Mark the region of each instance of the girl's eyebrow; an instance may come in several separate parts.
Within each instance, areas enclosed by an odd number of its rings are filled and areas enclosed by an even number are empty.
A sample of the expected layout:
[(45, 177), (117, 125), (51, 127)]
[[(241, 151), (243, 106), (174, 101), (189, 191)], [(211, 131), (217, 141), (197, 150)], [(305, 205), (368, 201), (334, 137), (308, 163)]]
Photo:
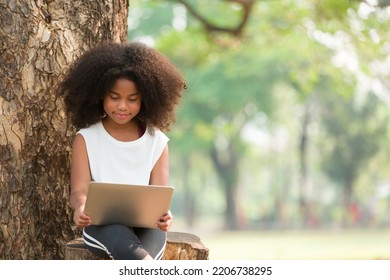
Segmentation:
[[(110, 90), (109, 93), (114, 93), (112, 94), (120, 95), (120, 94), (112, 90)], [(131, 94), (129, 95), (131, 96), (139, 95), (139, 92), (135, 92)]]

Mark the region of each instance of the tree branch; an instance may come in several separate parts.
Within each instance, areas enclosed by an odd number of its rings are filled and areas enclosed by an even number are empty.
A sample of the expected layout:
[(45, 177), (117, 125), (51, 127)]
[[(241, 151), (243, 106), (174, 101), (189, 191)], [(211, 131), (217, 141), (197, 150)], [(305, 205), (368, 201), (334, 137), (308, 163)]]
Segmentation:
[(242, 7), (243, 13), (240, 22), (234, 27), (219, 26), (213, 23), (204, 16), (202, 15), (192, 6), (185, 0), (175, 0), (175, 1), (184, 5), (189, 13), (202, 23), (207, 32), (220, 32), (229, 33), (236, 37), (241, 37), (243, 33), (244, 28), (247, 23), (253, 7), (255, 0), (224, 0), (227, 2), (234, 2), (238, 4)]

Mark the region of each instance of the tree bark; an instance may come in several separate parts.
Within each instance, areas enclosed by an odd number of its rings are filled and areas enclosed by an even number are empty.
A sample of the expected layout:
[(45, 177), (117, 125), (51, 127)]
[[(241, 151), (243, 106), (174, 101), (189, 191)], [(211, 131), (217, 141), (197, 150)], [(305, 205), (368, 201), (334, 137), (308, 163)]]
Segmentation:
[(68, 205), (69, 187), (70, 152), (74, 129), (67, 120), (64, 113), (62, 100), (58, 96), (55, 89), (68, 66), (84, 51), (99, 43), (106, 41), (125, 41), (127, 36), (127, 16), (128, 0), (89, 1), (35, 0), (0, 0), (0, 79), (0, 259), (63, 259), (63, 244), (74, 238), (75, 234), (71, 226), (71, 212)]

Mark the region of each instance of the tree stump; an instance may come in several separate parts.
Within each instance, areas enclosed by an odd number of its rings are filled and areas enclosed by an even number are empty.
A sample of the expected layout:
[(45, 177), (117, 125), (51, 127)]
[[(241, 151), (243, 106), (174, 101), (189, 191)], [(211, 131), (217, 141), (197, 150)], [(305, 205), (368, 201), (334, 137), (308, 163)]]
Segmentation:
[[(168, 232), (167, 239), (167, 245), (163, 256), (163, 260), (208, 260), (209, 254), (209, 249), (203, 244), (198, 236), (192, 234), (180, 232)], [(97, 257), (90, 252), (86, 247), (82, 238), (78, 238), (71, 241), (66, 244), (65, 253), (65, 260), (102, 260), (103, 258)]]

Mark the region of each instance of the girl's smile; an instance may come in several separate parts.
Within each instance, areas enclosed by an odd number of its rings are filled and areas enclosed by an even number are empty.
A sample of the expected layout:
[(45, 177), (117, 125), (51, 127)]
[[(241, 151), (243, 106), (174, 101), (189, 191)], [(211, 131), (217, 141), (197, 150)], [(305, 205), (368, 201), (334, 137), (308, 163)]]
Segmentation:
[(130, 112), (129, 114), (125, 114), (113, 113), (113, 115), (114, 115), (119, 119), (123, 120), (126, 119), (131, 116)]

